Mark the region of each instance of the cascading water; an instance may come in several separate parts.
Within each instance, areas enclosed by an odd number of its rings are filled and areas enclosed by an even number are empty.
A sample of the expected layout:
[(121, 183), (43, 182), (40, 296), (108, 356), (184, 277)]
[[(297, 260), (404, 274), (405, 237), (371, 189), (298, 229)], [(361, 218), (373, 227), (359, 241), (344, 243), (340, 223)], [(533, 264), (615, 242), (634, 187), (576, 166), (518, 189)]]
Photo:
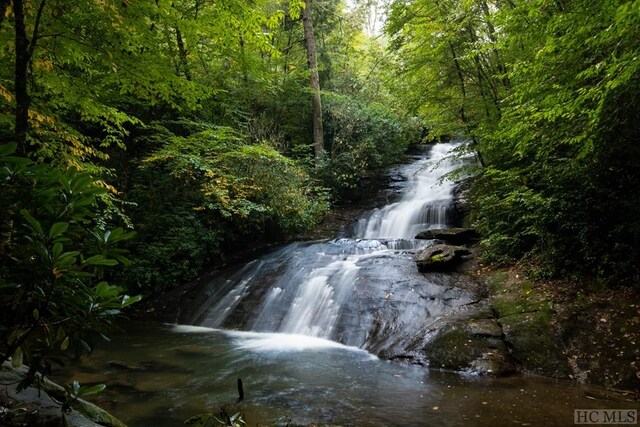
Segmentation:
[(405, 193), (398, 201), (371, 212), (359, 219), (353, 238), (344, 238), (328, 242), (294, 243), (248, 264), (240, 270), (213, 282), (208, 289), (209, 296), (188, 322), (208, 327), (303, 335), (334, 340), (347, 345), (379, 351), (386, 346), (398, 345), (394, 330), (424, 328), (428, 322), (415, 322), (415, 318), (436, 320), (438, 316), (470, 301), (471, 296), (440, 283), (429, 283), (416, 271), (411, 251), (426, 245), (428, 241), (413, 239), (418, 232), (431, 228), (450, 226), (454, 183), (441, 178), (460, 166), (462, 162), (452, 153), (462, 142), (435, 144), (417, 160), (401, 168), (399, 173), (406, 178)]
[[(195, 293), (182, 295), (184, 303), (177, 325), (127, 322), (126, 330), (111, 336), (113, 342), (105, 348), (99, 348), (58, 381), (65, 384), (75, 380), (88, 384), (107, 382), (112, 385), (98, 398), (131, 427), (184, 425), (184, 420), (202, 412), (216, 413), (225, 402), (236, 401), (238, 378), (242, 378), (247, 393), (239, 408), (247, 424), (406, 426), (517, 425), (566, 426), (574, 421), (574, 408), (640, 408), (629, 401), (595, 400), (583, 389), (531, 377), (487, 378), (428, 370), (410, 364), (428, 364), (424, 351), (440, 331), (459, 331), (460, 319), (475, 318), (487, 309), (481, 296), (473, 292), (475, 281), (464, 274), (418, 273), (413, 257), (416, 248), (432, 242), (411, 239), (416, 231), (449, 224), (452, 183), (440, 182), (437, 177), (453, 169), (457, 161), (444, 158), (458, 143), (434, 146), (413, 163), (399, 169), (406, 192), (398, 201), (362, 217), (351, 237), (327, 242), (293, 243), (245, 265), (223, 273)], [(502, 343), (492, 336), (487, 351), (492, 354)], [(387, 363), (382, 359), (400, 359), (408, 364)]]
[(401, 239), (413, 239), (416, 234), (430, 228), (444, 228), (450, 225), (451, 217), (454, 182), (443, 179), (445, 175), (461, 166), (462, 160), (452, 155), (452, 150), (460, 144), (438, 144), (433, 146), (426, 157), (407, 166), (403, 172), (408, 180), (407, 188), (400, 201), (388, 205), (380, 209), (374, 210), (371, 215), (360, 220), (356, 233), (358, 237), (368, 239), (390, 238)]

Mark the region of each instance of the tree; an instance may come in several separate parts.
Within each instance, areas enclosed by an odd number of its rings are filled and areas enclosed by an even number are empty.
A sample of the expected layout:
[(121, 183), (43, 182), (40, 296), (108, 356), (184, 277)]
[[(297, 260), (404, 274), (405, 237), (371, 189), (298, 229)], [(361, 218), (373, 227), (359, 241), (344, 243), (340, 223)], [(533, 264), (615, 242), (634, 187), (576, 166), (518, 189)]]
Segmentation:
[(303, 22), (305, 43), (307, 54), (308, 67), (310, 71), (310, 82), (312, 98), (313, 130), (314, 151), (316, 159), (321, 160), (324, 154), (322, 110), (322, 106), (320, 90), (320, 84), (316, 54), (316, 46), (313, 26), (311, 0), (305, 0), (305, 7), (303, 11)]

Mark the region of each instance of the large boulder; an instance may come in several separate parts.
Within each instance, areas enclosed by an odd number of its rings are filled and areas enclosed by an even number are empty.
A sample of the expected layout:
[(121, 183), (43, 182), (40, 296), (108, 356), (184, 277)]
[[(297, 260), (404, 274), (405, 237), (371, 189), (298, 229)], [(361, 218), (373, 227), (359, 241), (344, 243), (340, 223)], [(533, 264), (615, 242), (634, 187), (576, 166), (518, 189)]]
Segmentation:
[(415, 260), (420, 272), (435, 271), (447, 271), (454, 270), (461, 262), (465, 260), (465, 256), (471, 254), (470, 250), (464, 247), (440, 244), (434, 245), (421, 250), (415, 255)]
[(423, 347), (421, 352), (425, 355), (431, 368), (459, 371), (481, 375), (502, 376), (512, 374), (518, 370), (516, 362), (510, 353), (502, 338), (503, 336), (501, 326), (493, 319), (477, 319), (473, 320), (462, 320), (444, 327), (437, 332), (435, 336)]
[(466, 228), (448, 228), (446, 229), (433, 229), (424, 231), (415, 236), (416, 239), (432, 239), (441, 240), (447, 243), (455, 245), (459, 245), (471, 243), (479, 238), (478, 234), (474, 229)]

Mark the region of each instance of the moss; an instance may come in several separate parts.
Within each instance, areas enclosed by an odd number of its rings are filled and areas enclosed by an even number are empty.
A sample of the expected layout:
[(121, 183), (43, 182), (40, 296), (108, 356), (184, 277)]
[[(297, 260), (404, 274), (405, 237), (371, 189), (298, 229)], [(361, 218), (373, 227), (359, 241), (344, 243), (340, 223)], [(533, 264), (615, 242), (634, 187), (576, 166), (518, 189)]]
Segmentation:
[(498, 320), (502, 325), (506, 340), (511, 349), (513, 356), (518, 359), (527, 371), (541, 375), (563, 378), (567, 378), (570, 372), (567, 364), (563, 345), (559, 334), (554, 325), (555, 313), (553, 309), (553, 303), (537, 292), (531, 281), (511, 276), (505, 271), (494, 273), (489, 279), (488, 283), (492, 299), (492, 306)]
[(481, 355), (481, 349), (477, 342), (464, 329), (455, 327), (438, 335), (429, 345), (426, 352), (432, 367), (455, 370), (464, 370), (470, 367), (471, 361)]
[(423, 350), (428, 359), (430, 367), (451, 370), (472, 372), (484, 375), (504, 375), (516, 371), (512, 358), (501, 340), (491, 337), (484, 336), (473, 333), (466, 322), (462, 322), (443, 331), (428, 344)]
[(508, 278), (508, 271), (495, 271), (487, 278), (487, 282), (489, 290), (493, 295), (504, 289), (506, 282)]
[(538, 311), (504, 317), (500, 319), (506, 339), (511, 348), (513, 356), (520, 361), (527, 371), (541, 375), (563, 378), (567, 378), (570, 372), (566, 362), (563, 345), (552, 323), (553, 312), (549, 309), (544, 309)]

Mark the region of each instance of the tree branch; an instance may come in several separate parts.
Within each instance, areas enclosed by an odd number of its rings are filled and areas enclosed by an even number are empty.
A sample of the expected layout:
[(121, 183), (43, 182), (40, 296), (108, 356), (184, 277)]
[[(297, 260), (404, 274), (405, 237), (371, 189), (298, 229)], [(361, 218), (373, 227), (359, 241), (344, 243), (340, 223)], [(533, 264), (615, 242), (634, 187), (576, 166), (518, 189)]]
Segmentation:
[(31, 59), (35, 50), (36, 45), (39, 38), (39, 29), (44, 8), (46, 4), (46, 0), (42, 0), (39, 6), (36, 17), (32, 36), (28, 52), (29, 60)]

